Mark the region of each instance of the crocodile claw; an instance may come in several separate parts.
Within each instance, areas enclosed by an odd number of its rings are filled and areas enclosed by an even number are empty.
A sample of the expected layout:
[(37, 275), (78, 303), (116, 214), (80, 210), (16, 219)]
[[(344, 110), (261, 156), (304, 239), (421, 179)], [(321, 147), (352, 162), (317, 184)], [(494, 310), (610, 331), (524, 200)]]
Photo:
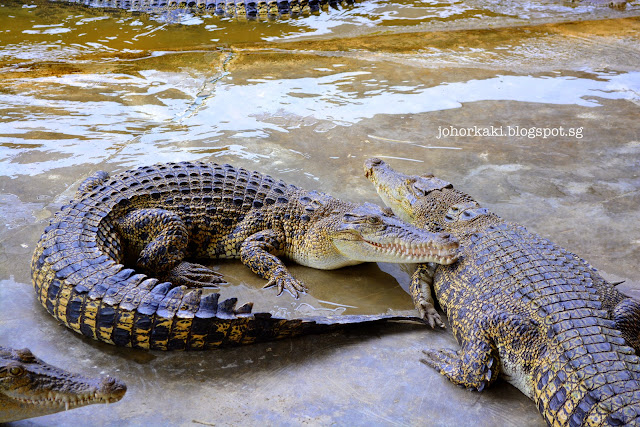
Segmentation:
[(432, 329), (434, 329), (436, 325), (442, 329), (447, 329), (441, 318), (439, 314), (436, 310), (434, 306), (430, 303), (423, 299), (417, 305), (416, 303), (416, 308), (419, 312), (419, 316), (427, 322)]
[(200, 264), (187, 262), (182, 262), (170, 271), (166, 279), (177, 285), (183, 285), (189, 288), (199, 288), (216, 286), (220, 284), (227, 284), (222, 275)]
[(301, 282), (294, 278), (290, 275), (283, 275), (271, 278), (268, 282), (263, 288), (269, 288), (275, 286), (277, 287), (277, 296), (280, 296), (286, 289), (294, 298), (299, 299), (299, 293), (304, 293), (307, 289)]

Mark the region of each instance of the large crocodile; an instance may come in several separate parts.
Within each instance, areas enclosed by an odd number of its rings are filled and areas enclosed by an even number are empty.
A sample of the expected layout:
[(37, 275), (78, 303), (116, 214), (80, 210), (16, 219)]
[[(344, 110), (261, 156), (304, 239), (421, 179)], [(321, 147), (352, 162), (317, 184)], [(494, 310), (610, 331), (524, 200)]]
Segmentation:
[[(300, 264), (321, 269), (332, 269), (364, 262), (455, 262), (458, 242), (446, 233), (430, 233), (406, 224), (374, 204), (359, 205), (342, 201), (323, 193), (306, 191), (263, 174), (227, 165), (182, 162), (144, 167), (113, 176), (101, 171), (86, 179), (80, 186), (73, 200), (56, 215), (39, 241), (32, 259), (32, 279), (38, 298), (51, 314), (73, 330), (95, 339), (118, 345), (152, 349), (199, 349), (242, 344), (325, 330), (338, 325), (396, 319), (392, 316), (345, 316), (289, 320), (273, 318), (267, 313), (251, 314), (251, 303), (235, 308), (236, 298), (218, 303), (219, 294), (203, 292), (203, 288), (223, 281), (219, 275), (204, 266), (187, 262), (185, 258), (238, 258), (255, 273), (268, 280), (267, 286), (277, 286), (279, 295), (285, 289), (296, 296), (305, 286), (292, 277), (279, 257), (286, 257)], [(123, 264), (134, 264), (137, 272)]]
[(126, 385), (113, 377), (89, 378), (68, 372), (48, 364), (37, 358), (27, 349), (16, 350), (0, 346), (0, 423), (15, 421), (27, 418), (36, 417), (98, 403), (111, 403), (119, 401), (126, 394)]
[(313, 14), (330, 7), (334, 8), (342, 4), (351, 4), (355, 0), (53, 0), (96, 8), (113, 9), (119, 9), (132, 12), (155, 13), (191, 12), (200, 13), (209, 13), (220, 16), (251, 20), (260, 19), (271, 19), (277, 17), (296, 16)]
[(547, 423), (554, 426), (605, 425), (640, 425), (640, 361), (630, 344), (638, 350), (640, 302), (625, 297), (579, 257), (514, 223), (505, 222), (449, 183), (430, 175), (410, 176), (394, 171), (382, 160), (370, 159), (365, 164), (365, 173), (374, 184), (383, 200), (398, 216), (430, 231), (445, 231), (457, 236), (463, 248), (457, 263), (447, 266), (420, 266), (414, 274), (411, 289), (415, 304), (426, 313), (432, 309), (431, 285), (435, 290), (438, 301), (447, 315), (461, 351), (445, 349), (425, 351), (426, 358), (423, 362), (435, 368), (454, 383), (480, 391), (496, 380), (500, 374), (534, 401)]
[[(241, 20), (271, 20), (275, 18), (305, 16), (345, 5), (350, 5), (360, 0), (50, 0), (56, 2), (70, 3), (95, 8), (124, 10), (130, 12), (141, 13), (163, 14), (168, 21), (179, 20), (172, 17), (176, 13), (214, 14), (221, 17), (234, 18)], [(576, 0), (587, 4), (622, 9), (626, 8), (627, 0)]]

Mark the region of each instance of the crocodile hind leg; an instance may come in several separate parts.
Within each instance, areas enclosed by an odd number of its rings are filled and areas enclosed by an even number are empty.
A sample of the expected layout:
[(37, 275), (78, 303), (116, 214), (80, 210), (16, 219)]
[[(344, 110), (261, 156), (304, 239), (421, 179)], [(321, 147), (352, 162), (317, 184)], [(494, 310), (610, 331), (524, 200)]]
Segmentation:
[(419, 313), (419, 316), (427, 321), (432, 329), (436, 325), (442, 328), (446, 328), (439, 314), (434, 307), (434, 300), (432, 294), (432, 290), (435, 268), (435, 264), (431, 263), (419, 265), (413, 274), (409, 290), (415, 306)]
[[(594, 287), (602, 302), (602, 308), (608, 311), (610, 317), (616, 324), (616, 328), (622, 332), (622, 334), (628, 345), (635, 349), (636, 354), (640, 355), (640, 301), (628, 297), (615, 287), (623, 282), (612, 283), (607, 281), (598, 274), (591, 275)], [(589, 264), (588, 267), (595, 271)]]
[(305, 286), (291, 275), (286, 268), (284, 264), (278, 257), (284, 253), (282, 249), (284, 245), (285, 237), (283, 233), (272, 230), (266, 230), (254, 234), (248, 237), (242, 244), (240, 251), (240, 261), (252, 270), (256, 274), (263, 278), (268, 280), (265, 288), (276, 286), (279, 296), (285, 289), (293, 296), (297, 299), (299, 292), (307, 291)]
[(169, 281), (176, 285), (182, 285), (192, 288), (196, 288), (225, 282), (219, 274), (202, 265), (184, 261), (189, 238), (187, 229), (181, 218), (175, 213), (167, 210), (150, 208), (134, 210), (119, 218), (116, 223), (119, 232), (129, 244), (129, 252), (137, 257), (136, 266), (148, 275), (156, 277), (163, 281)]
[(513, 346), (515, 351), (530, 352), (531, 348), (526, 346), (534, 342), (537, 332), (535, 323), (520, 316), (502, 313), (498, 314), (486, 314), (469, 327), (471, 334), (465, 337), (465, 342), (459, 352), (451, 349), (431, 350), (422, 351), (426, 357), (420, 361), (434, 368), (455, 384), (480, 391), (493, 383), (498, 377), (502, 368), (498, 350), (498, 346)]
[(628, 345), (635, 349), (636, 354), (640, 355), (640, 302), (631, 298), (626, 298), (616, 305), (613, 311), (613, 320), (615, 321), (617, 329), (621, 331), (624, 338)]

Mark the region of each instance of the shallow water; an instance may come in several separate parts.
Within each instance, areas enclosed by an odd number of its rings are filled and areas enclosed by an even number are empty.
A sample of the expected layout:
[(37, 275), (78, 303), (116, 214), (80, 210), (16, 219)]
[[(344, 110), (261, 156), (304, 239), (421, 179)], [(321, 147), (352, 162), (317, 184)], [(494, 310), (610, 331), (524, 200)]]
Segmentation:
[[(511, 386), (501, 383), (481, 394), (460, 390), (418, 362), (422, 347), (456, 347), (450, 334), (394, 327), (357, 334), (335, 334), (198, 354), (158, 354), (120, 349), (84, 340), (58, 324), (33, 299), (29, 269), (30, 254), (47, 221), (86, 176), (100, 169), (115, 172), (155, 162), (186, 160), (226, 162), (267, 173), (292, 183), (358, 202), (379, 202), (362, 171), (363, 160), (376, 155), (408, 173), (432, 172), (463, 189), (503, 217), (521, 223), (587, 259), (611, 280), (626, 280), (620, 289), (640, 298), (640, 212), (640, 21), (638, 0), (621, 10), (555, 1), (470, 1), (440, 2), (370, 1), (310, 16), (270, 22), (248, 22), (202, 15), (153, 16), (34, 1), (6, 2), (0, 7), (0, 219), (0, 344), (30, 348), (44, 360), (89, 375), (112, 373), (129, 383), (128, 396), (116, 405), (89, 407), (20, 423), (24, 425), (77, 425), (90, 419), (96, 424), (236, 424), (463, 425), (543, 425), (534, 405)], [(393, 265), (367, 265), (327, 272), (291, 265), (292, 272), (311, 289), (299, 301), (261, 288), (264, 282), (235, 261), (216, 265), (231, 282), (221, 293), (256, 302), (255, 309), (290, 316), (352, 313), (413, 312), (406, 290), (408, 275)], [(535, 136), (535, 131), (559, 132), (561, 128), (572, 136)], [(503, 135), (482, 136), (498, 128)]]

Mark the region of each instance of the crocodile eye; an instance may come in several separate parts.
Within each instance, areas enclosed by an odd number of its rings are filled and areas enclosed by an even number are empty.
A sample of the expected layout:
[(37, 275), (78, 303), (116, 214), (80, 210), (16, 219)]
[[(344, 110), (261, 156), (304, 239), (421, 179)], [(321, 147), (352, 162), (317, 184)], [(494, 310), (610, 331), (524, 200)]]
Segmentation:
[(12, 366), (8, 368), (8, 371), (11, 376), (16, 377), (22, 376), (24, 374), (24, 370), (22, 367), (18, 366)]
[(375, 225), (380, 223), (381, 222), (379, 218), (377, 217), (371, 216), (367, 218), (367, 222), (372, 225)]

